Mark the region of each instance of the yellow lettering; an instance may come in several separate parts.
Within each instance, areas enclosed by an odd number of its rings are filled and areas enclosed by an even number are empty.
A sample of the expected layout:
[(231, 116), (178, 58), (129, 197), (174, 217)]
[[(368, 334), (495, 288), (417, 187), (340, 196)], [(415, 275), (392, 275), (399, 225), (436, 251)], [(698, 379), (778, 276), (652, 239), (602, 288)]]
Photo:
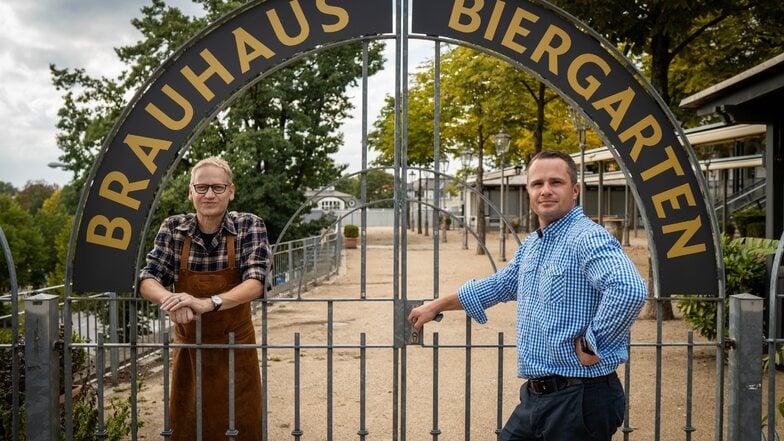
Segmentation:
[(489, 41), (491, 41), (494, 39), (503, 11), (505, 7), (505, 2), (498, 0), (493, 9), (490, 20), (484, 34), (484, 38)]
[[(112, 171), (106, 175), (101, 184), (99, 192), (100, 196), (128, 207), (137, 210), (140, 205), (140, 201), (129, 197), (128, 193), (146, 189), (149, 184), (149, 180), (142, 180), (131, 183), (123, 173), (116, 171)], [(120, 184), (120, 191), (116, 191), (111, 189), (112, 184)]]
[(532, 13), (520, 8), (517, 8), (504, 37), (502, 41), (503, 45), (521, 54), (526, 50), (525, 46), (520, 45), (514, 41), (515, 35), (520, 35), (524, 37), (530, 34), (530, 30), (525, 28), (521, 25), (524, 18), (525, 19), (533, 23), (538, 21), (539, 17)]
[(674, 170), (677, 176), (684, 176), (684, 171), (681, 165), (678, 161), (672, 146), (668, 146), (664, 149), (668, 159), (646, 170), (641, 173), (641, 178), (646, 181), (668, 170)]
[[(484, 7), (484, 0), (477, 0), (472, 3), (474, 3), (472, 8), (465, 8), (465, 0), (456, 0), (451, 13), (449, 23), (449, 27), (459, 32), (468, 33), (473, 33), (479, 28), (481, 21), (478, 12)], [(460, 20), (462, 16), (466, 16), (469, 20), (467, 24), (462, 24)]]
[[(269, 59), (275, 56), (275, 52), (270, 49), (265, 45), (242, 28), (236, 28), (233, 32), (242, 74), (250, 70), (250, 62), (261, 56)], [(247, 48), (251, 48), (251, 52), (247, 52)]]
[[(634, 145), (630, 153), (633, 160), (636, 161), (641, 151), (642, 147), (647, 146), (655, 146), (661, 140), (662, 132), (658, 123), (652, 115), (647, 116), (619, 135), (620, 141), (625, 142), (633, 137), (636, 138)], [(650, 129), (650, 136), (645, 137), (643, 133), (646, 129)]]
[(635, 94), (631, 87), (628, 87), (627, 89), (597, 101), (593, 105), (596, 110), (604, 110), (611, 118), (610, 126), (615, 130), (617, 130), (625, 115), (632, 103), (635, 96)]
[(175, 131), (181, 130), (189, 124), (193, 117), (193, 106), (181, 95), (167, 84), (162, 87), (162, 92), (178, 104), (183, 111), (182, 119), (176, 120), (163, 113), (155, 104), (148, 103), (145, 110), (159, 122), (169, 129)]
[(235, 79), (230, 73), (214, 56), (207, 48), (199, 52), (203, 60), (206, 61), (209, 67), (205, 71), (198, 75), (188, 66), (186, 66), (180, 70), (183, 75), (207, 101), (213, 100), (214, 94), (205, 84), (209, 78), (216, 74), (220, 76), (227, 85)]
[(309, 25), (300, 5), (298, 0), (293, 0), (289, 3), (300, 27), (300, 31), (299, 35), (292, 37), (287, 34), (277, 13), (278, 12), (273, 9), (266, 12), (275, 33), (280, 42), (288, 46), (294, 46), (303, 42), (309, 35)]
[(662, 232), (668, 234), (679, 231), (684, 232), (678, 239), (674, 245), (667, 251), (667, 257), (670, 259), (686, 255), (704, 252), (708, 249), (704, 243), (690, 245), (686, 246), (688, 242), (701, 227), (702, 224), (699, 216), (693, 220), (662, 226)]
[[(159, 152), (168, 150), (172, 143), (165, 140), (129, 134), (125, 138), (123, 142), (128, 146), (140, 161), (152, 175), (157, 170), (157, 166), (155, 163), (155, 158)], [(150, 153), (145, 152), (144, 148), (148, 148)]]
[[(90, 220), (86, 234), (86, 241), (90, 243), (122, 250), (127, 250), (130, 240), (131, 226), (128, 220), (123, 218), (116, 218), (110, 221), (106, 216), (101, 215), (97, 215)], [(120, 237), (114, 238), (115, 234), (119, 229)], [(98, 231), (99, 227), (103, 229), (103, 235)]]
[(580, 69), (587, 64), (592, 64), (600, 68), (605, 75), (609, 75), (611, 68), (602, 58), (594, 54), (589, 53), (577, 56), (568, 68), (567, 75), (568, 82), (575, 91), (586, 99), (590, 99), (591, 97), (602, 84), (592, 75), (589, 75), (584, 78), (586, 85), (582, 85), (578, 75)]
[(657, 216), (664, 219), (665, 215), (663, 204), (664, 202), (669, 201), (671, 206), (675, 209), (680, 209), (680, 203), (678, 199), (679, 196), (684, 196), (689, 206), (696, 206), (695, 198), (688, 184), (684, 184), (652, 196), (652, 200), (656, 210)]
[[(558, 75), (558, 56), (562, 55), (568, 51), (571, 47), (571, 38), (564, 30), (556, 26), (550, 25), (532, 54), (531, 59), (535, 62), (539, 62), (542, 56), (545, 52), (550, 53), (548, 67), (553, 74)], [(557, 37), (561, 43), (557, 46), (552, 45), (553, 41)]]
[(316, 5), (317, 8), (320, 12), (337, 17), (338, 21), (336, 23), (329, 25), (322, 25), (323, 30), (328, 33), (337, 32), (345, 28), (349, 23), (349, 16), (347, 11), (343, 8), (326, 4), (326, 0), (317, 0)]

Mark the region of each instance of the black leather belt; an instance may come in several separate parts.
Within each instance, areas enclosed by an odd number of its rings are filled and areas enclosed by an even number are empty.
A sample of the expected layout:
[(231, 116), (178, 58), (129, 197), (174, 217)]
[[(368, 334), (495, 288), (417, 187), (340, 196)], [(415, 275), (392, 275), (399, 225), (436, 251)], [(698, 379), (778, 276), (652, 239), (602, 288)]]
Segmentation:
[(617, 373), (614, 372), (607, 375), (596, 377), (565, 377), (555, 375), (528, 380), (528, 388), (534, 393), (539, 395), (552, 393), (574, 385), (582, 384), (605, 383), (618, 378)]

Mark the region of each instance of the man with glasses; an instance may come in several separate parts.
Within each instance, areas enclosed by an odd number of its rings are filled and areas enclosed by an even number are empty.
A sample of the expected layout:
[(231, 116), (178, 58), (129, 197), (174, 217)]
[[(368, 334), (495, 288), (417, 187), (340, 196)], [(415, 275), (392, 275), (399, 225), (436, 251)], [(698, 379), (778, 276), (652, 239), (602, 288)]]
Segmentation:
[[(197, 329), (200, 328), (201, 344), (228, 344), (230, 332), (234, 334), (234, 344), (255, 344), (255, 332), (251, 317), (250, 301), (261, 298), (269, 287), (268, 276), (271, 264), (271, 254), (265, 225), (260, 218), (252, 214), (226, 211), (235, 193), (230, 166), (224, 160), (212, 157), (199, 161), (192, 169), (188, 197), (193, 203), (195, 213), (175, 215), (164, 220), (155, 239), (154, 249), (147, 254), (147, 264), (140, 274), (139, 291), (143, 297), (157, 304), (174, 324), (175, 343), (191, 345), (197, 344)], [(201, 392), (202, 440), (225, 439), (229, 426), (229, 350), (225, 348), (205, 348), (198, 363), (194, 348), (181, 348), (173, 350), (173, 359), (170, 406), (172, 440), (197, 440), (197, 393)], [(260, 440), (262, 415), (260, 374), (256, 349), (234, 349), (234, 399), (236, 440)], [(197, 363), (201, 369), (201, 379), (197, 378)]]

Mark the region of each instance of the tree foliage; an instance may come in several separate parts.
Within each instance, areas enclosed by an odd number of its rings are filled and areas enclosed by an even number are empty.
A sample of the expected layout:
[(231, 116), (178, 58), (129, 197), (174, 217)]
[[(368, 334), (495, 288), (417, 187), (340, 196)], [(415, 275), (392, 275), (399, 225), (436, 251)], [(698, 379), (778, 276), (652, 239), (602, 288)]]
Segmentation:
[[(394, 204), (393, 200), (394, 196), (394, 176), (383, 170), (368, 170), (366, 174), (366, 194), (368, 203), (388, 199), (388, 201), (373, 204), (372, 208), (392, 208)], [(359, 200), (361, 200), (362, 173), (347, 179), (341, 180), (335, 189), (344, 193), (350, 194)]]
[[(250, 88), (217, 117), (192, 145), (174, 173), (162, 197), (152, 225), (157, 226), (164, 217), (177, 212), (192, 211), (186, 197), (189, 168), (199, 159), (208, 156), (221, 156), (233, 166), (237, 195), (229, 209), (253, 212), (265, 218), (271, 238), (276, 238), (288, 220), (304, 201), (304, 192), (309, 188), (319, 188), (336, 179), (342, 170), (330, 157), (344, 143), (339, 126), (353, 108), (345, 90), (356, 83), (362, 72), (360, 44), (349, 44), (320, 52), (272, 74)], [(64, 154), (59, 158), (75, 173), (75, 180), (84, 179), (105, 137), (123, 109), (125, 96), (139, 88), (172, 53), (207, 24), (238, 6), (240, 2), (198, 0), (206, 12), (204, 17), (191, 17), (159, 0), (154, 0), (132, 23), (143, 35), (135, 44), (115, 49), (119, 59), (128, 66), (116, 79), (92, 78), (82, 69), (51, 69), (55, 86), (64, 92), (64, 103), (59, 113), (58, 145)], [(369, 73), (373, 74), (382, 67), (381, 43), (369, 46)], [(299, 225), (288, 232), (295, 238), (317, 228)]]
[(784, 21), (784, 3), (764, 0), (710, 0), (647, 2), (572, 0), (554, 0), (555, 4), (565, 9), (603, 35), (625, 55), (637, 61), (654, 87), (673, 111), (678, 119), (688, 126), (706, 122), (677, 107), (681, 99), (753, 66), (781, 52), (784, 45), (784, 36), (780, 31)]

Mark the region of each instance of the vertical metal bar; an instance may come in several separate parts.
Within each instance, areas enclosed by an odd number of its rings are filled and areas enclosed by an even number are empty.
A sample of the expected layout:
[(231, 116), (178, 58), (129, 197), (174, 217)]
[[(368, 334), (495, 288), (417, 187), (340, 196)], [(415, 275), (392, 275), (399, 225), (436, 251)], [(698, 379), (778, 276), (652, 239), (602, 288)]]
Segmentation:
[(161, 435), (167, 441), (172, 437), (172, 431), (170, 425), (170, 414), (169, 410), (170, 398), (170, 335), (165, 324), (168, 319), (165, 313), (159, 310), (159, 321), (161, 325), (162, 335), (162, 350), (163, 372), (163, 388), (164, 426)]
[[(118, 332), (119, 325), (118, 312), (118, 297), (116, 292), (109, 292), (110, 304), (110, 342), (115, 345), (119, 343)], [(111, 347), (110, 350), (111, 382), (114, 387), (118, 384), (119, 354), (119, 347)]]
[(202, 339), (202, 332), (201, 319), (196, 322), (196, 349), (195, 347), (196, 357), (196, 430), (197, 441), (202, 441), (203, 433), (203, 413), (202, 408), (203, 400), (202, 391), (203, 393), (202, 360), (202, 351), (201, 347)]
[[(58, 297), (53, 295), (38, 294), (25, 300), (25, 387), (26, 439), (30, 441), (47, 441), (59, 439), (59, 359), (56, 348), (58, 337)], [(70, 350), (70, 346), (65, 346), (66, 353)], [(71, 387), (66, 387), (67, 392)]]
[(470, 441), (470, 431), (471, 409), (470, 405), (471, 401), (471, 358), (472, 354), (471, 341), (471, 321), (470, 317), (466, 316), (466, 350), (465, 373), (465, 400), (464, 404), (465, 408), (465, 421), (464, 428), (465, 432), (464, 435), (466, 441)]
[[(262, 301), (261, 310), (262, 319), (261, 324), (261, 397), (262, 403), (262, 441), (268, 441), (268, 392), (268, 329), (268, 302), (265, 300)], [(295, 351), (295, 367), (299, 360), (299, 353)]]
[(138, 386), (138, 349), (137, 345), (138, 341), (138, 326), (137, 322), (138, 318), (137, 307), (139, 299), (135, 299), (127, 304), (130, 311), (130, 335), (129, 339), (130, 351), (130, 376), (131, 386), (130, 390), (131, 408), (131, 436), (133, 441), (136, 441), (138, 432), (138, 408), (137, 404)]
[(12, 420), (11, 424), (14, 440), (18, 440), (20, 435), (20, 408), (19, 404), (20, 396), (20, 386), (19, 382), (20, 378), (19, 339), (19, 326), (18, 287), (15, 268), (11, 251), (2, 227), (0, 227), (0, 243), (6, 263), (11, 297), (11, 326), (12, 330), (11, 339), (12, 389)]
[(656, 352), (655, 361), (656, 370), (655, 375), (655, 402), (654, 425), (654, 440), (659, 441), (661, 432), (661, 401), (662, 379), (662, 318), (663, 314), (662, 305), (660, 298), (656, 298), (657, 312), (656, 316), (657, 318)]
[(503, 426), (503, 395), (504, 375), (503, 371), (504, 361), (504, 332), (498, 332), (498, 361), (497, 374), (498, 378), (497, 385), (497, 424), (495, 432), (497, 438), (500, 436)]
[(778, 286), (779, 278), (784, 252), (784, 233), (782, 233), (772, 264), (770, 274), (768, 302), (768, 361), (768, 430), (768, 440), (776, 440), (776, 434), (775, 425), (774, 423), (776, 416), (776, 356), (777, 350), (776, 339), (778, 331)]
[[(66, 385), (74, 384), (73, 378), (72, 355), (71, 351), (72, 337), (72, 331), (70, 286), (67, 283), (64, 288), (63, 323), (63, 380)], [(69, 441), (73, 439), (73, 399), (71, 387), (65, 387), (64, 392), (63, 415), (65, 426), (65, 440)], [(56, 383), (55, 390), (59, 389), (59, 385)], [(30, 393), (29, 388), (25, 394)], [(27, 402), (25, 407), (29, 410)]]
[(360, 437), (360, 441), (364, 441), (366, 437), (369, 433), (366, 427), (366, 350), (366, 333), (360, 333), (360, 400), (359, 429), (357, 433)]
[(439, 355), (439, 336), (436, 331), (433, 335), (433, 392), (432, 390), (433, 396), (433, 426), (430, 433), (432, 436), (433, 441), (437, 441), (441, 431), (439, 428)]
[(728, 376), (728, 440), (733, 441), (755, 440), (761, 438), (762, 398), (762, 369), (760, 361), (762, 357), (762, 348), (758, 340), (762, 334), (763, 312), (763, 303), (762, 298), (749, 294), (737, 294), (730, 297), (729, 325), (729, 336), (736, 346), (729, 351)]
[[(395, 24), (395, 71), (394, 148), (395, 152), (394, 156), (395, 176), (398, 193), (400, 186), (400, 177), (397, 171), (404, 167), (407, 161), (407, 152), (406, 119), (402, 118), (401, 111), (401, 102), (407, 98), (407, 87), (403, 86), (406, 82), (404, 74), (407, 70), (407, 63), (403, 63), (405, 39), (403, 35), (403, 23), (407, 21), (407, 17), (403, 15), (403, 5), (407, 4), (407, 0), (395, 0), (396, 19)], [(406, 287), (403, 283), (401, 294), (400, 274), (401, 266), (401, 250), (399, 240), (400, 236), (399, 227), (399, 205), (398, 201), (399, 197), (395, 197), (395, 208), (393, 236), (393, 299), (398, 300), (402, 294), (404, 300), (406, 296)], [(392, 441), (398, 441), (399, 437), (399, 396), (400, 378), (399, 355), (401, 350), (393, 346), (392, 424)], [(402, 253), (405, 262), (405, 244)]]
[[(434, 168), (435, 172), (434, 199), (434, 206), (440, 209), (442, 175), (441, 177), (440, 132), (440, 59), (441, 51), (440, 42), (436, 41), (434, 46), (434, 124), (433, 128), (434, 132)], [(438, 299), (439, 293), (439, 260), (440, 242), (439, 238), (440, 232), (440, 214), (439, 210), (433, 210), (433, 260), (433, 287), (434, 297)]]
[(229, 441), (234, 441), (240, 432), (236, 429), (235, 420), (235, 353), (234, 351), (235, 335), (234, 331), (229, 333), (228, 374), (228, 407), (229, 427), (226, 433), (226, 435)]
[(295, 440), (299, 440), (304, 433), (301, 429), (300, 408), (301, 403), (300, 398), (301, 391), (300, 368), (301, 349), (300, 342), (300, 333), (297, 331), (294, 335), (294, 428), (291, 433)]
[(334, 326), (334, 301), (328, 301), (327, 310), (328, 315), (327, 320), (327, 404), (327, 441), (331, 441), (333, 438), (333, 357), (334, 353), (333, 348)]
[[(368, 164), (368, 93), (368, 42), (364, 40), (362, 48), (362, 111), (361, 115), (362, 133), (362, 170), (367, 170)], [(362, 172), (360, 184), (360, 195), (362, 206), (360, 215), (361, 219), (360, 224), (360, 257), (361, 271), (360, 298), (366, 299), (366, 273), (367, 247), (366, 240), (367, 236), (366, 232), (367, 220), (367, 174)]]
[(96, 366), (96, 377), (97, 399), (97, 406), (98, 418), (95, 436), (98, 439), (104, 439), (108, 437), (108, 433), (104, 426), (104, 386), (105, 364), (105, 349), (104, 345), (105, 341), (105, 337), (103, 331), (97, 335)]
[(686, 408), (686, 422), (683, 430), (686, 432), (686, 441), (691, 441), (691, 435), (696, 429), (692, 426), (693, 390), (693, 349), (694, 345), (693, 336), (693, 331), (689, 330), (688, 333), (687, 360)]
[[(715, 397), (716, 407), (714, 419), (714, 431), (716, 435), (716, 441), (723, 441), (724, 397), (724, 381), (716, 381)], [(720, 342), (717, 346), (716, 363), (716, 379), (724, 379), (725, 352), (723, 343), (725, 336), (725, 325), (724, 320), (716, 320), (717, 326), (717, 341)], [(724, 299), (717, 302), (716, 317), (725, 317), (724, 309), (725, 307)], [(721, 293), (724, 294), (723, 280), (722, 279)]]
[[(624, 441), (629, 441), (630, 434), (634, 430), (630, 424), (630, 402), (629, 398), (631, 395), (631, 361), (632, 361), (630, 344), (627, 342), (627, 352), (629, 356), (624, 368), (624, 392), (626, 395), (624, 415), (624, 422), (621, 430), (623, 434)], [(631, 342), (631, 334), (628, 341)]]

